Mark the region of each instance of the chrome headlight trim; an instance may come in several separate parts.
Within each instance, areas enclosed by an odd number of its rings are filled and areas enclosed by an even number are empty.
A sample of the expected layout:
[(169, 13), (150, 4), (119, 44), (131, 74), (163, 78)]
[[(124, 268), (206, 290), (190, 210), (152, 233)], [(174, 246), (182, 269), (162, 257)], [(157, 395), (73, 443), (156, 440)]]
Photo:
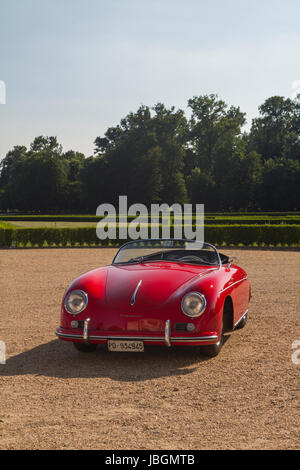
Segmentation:
[[(73, 290), (69, 292), (64, 301), (64, 307), (67, 312), (72, 315), (75, 316), (81, 313), (87, 307), (88, 303), (88, 297), (87, 293), (79, 289), (75, 290)], [(77, 312), (72, 312), (68, 305), (68, 300), (71, 294), (76, 294), (81, 296), (84, 300), (84, 306)]]
[[(182, 298), (181, 305), (181, 309), (184, 314), (190, 318), (196, 318), (202, 315), (206, 309), (207, 303), (206, 299), (204, 295), (198, 292), (189, 292)], [(202, 302), (202, 307), (200, 311), (195, 315), (192, 315), (184, 311), (184, 302), (187, 297), (191, 295), (194, 295), (200, 298)]]

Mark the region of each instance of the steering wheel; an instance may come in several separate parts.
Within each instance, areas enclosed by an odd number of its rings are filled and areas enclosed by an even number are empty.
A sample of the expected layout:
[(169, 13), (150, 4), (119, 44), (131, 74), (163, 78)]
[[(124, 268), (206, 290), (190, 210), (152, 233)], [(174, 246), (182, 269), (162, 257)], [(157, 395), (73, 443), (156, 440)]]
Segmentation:
[(193, 260), (198, 262), (202, 260), (199, 257), (191, 255), (187, 255), (189, 256), (185, 256), (179, 259), (179, 261), (183, 261), (185, 260), (189, 261), (193, 261)]

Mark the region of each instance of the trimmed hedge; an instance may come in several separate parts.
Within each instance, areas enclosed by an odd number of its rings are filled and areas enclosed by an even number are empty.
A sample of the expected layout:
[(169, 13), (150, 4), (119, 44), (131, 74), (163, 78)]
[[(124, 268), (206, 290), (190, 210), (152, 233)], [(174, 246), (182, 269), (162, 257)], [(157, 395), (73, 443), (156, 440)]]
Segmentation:
[(215, 218), (211, 219), (206, 217), (205, 220), (205, 224), (210, 225), (214, 225), (214, 224), (218, 225), (222, 224), (223, 225), (280, 225), (278, 224), (287, 225), (300, 225), (300, 218), (276, 218), (278, 217), (270, 218), (251, 218), (247, 217), (243, 218)]
[[(0, 212), (0, 219), (17, 219), (23, 218), (27, 220), (30, 218), (33, 220), (48, 218), (50, 220), (57, 219), (57, 221), (63, 218), (68, 219), (72, 218), (78, 220), (85, 220), (88, 218), (92, 219), (99, 217), (94, 214), (83, 214), (77, 213), (73, 214), (61, 213), (51, 213), (45, 214), (30, 212), (9, 212), (11, 213), (4, 212)], [(237, 217), (241, 218), (246, 217), (289, 217), (300, 217), (300, 211), (280, 212), (246, 212), (248, 211), (240, 212), (211, 212), (205, 211), (205, 215), (209, 217), (220, 217), (224, 218)]]
[(254, 244), (263, 245), (300, 245), (300, 226), (296, 225), (237, 225), (221, 226), (205, 226), (205, 239), (208, 241), (212, 240), (212, 244), (220, 245), (224, 244), (229, 245), (241, 245), (250, 246)]
[[(296, 215), (291, 216), (260, 216), (242, 215), (238, 217), (229, 215), (228, 216), (216, 215), (207, 215), (206, 213), (204, 220), (205, 224), (210, 225), (219, 224), (226, 225), (247, 225), (272, 224), (276, 225), (281, 224), (296, 225), (300, 224), (300, 216)], [(97, 223), (103, 218), (98, 216), (50, 216), (46, 215), (42, 216), (0, 216), (0, 225), (2, 221), (11, 222), (41, 222), (41, 227), (43, 222), (90, 222)], [(146, 217), (141, 220), (145, 223), (150, 223), (152, 219)], [(129, 222), (135, 219), (137, 216), (128, 216), (127, 221)], [(196, 214), (191, 217), (195, 224), (196, 218)], [(174, 223), (173, 215), (171, 213), (171, 223)], [(160, 223), (164, 221), (160, 213)], [(119, 216), (115, 216), (117, 221)], [(180, 221), (175, 219), (175, 223)]]
[[(0, 247), (41, 246), (119, 246), (127, 240), (98, 240), (95, 228), (91, 227), (67, 228), (0, 228)], [(240, 245), (249, 246), (254, 244), (261, 245), (295, 245), (300, 246), (300, 225), (210, 225), (205, 227), (205, 240), (213, 244), (220, 245), (231, 245), (235, 246)], [(172, 238), (173, 230), (171, 226), (170, 235)], [(150, 226), (149, 228), (149, 237), (150, 235)]]

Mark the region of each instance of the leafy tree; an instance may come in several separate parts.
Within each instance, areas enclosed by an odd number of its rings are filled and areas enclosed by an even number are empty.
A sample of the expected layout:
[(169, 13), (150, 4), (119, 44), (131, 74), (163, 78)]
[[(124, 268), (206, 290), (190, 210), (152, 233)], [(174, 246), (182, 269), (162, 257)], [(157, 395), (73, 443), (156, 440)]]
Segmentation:
[(103, 202), (111, 202), (110, 193), (112, 188), (116, 187), (114, 181), (109, 179), (107, 164), (103, 157), (99, 156), (91, 157), (85, 159), (80, 175), (80, 180), (82, 184), (82, 210), (85, 212), (95, 213), (97, 206)]
[(49, 151), (49, 152), (61, 155), (62, 151), (62, 147), (57, 141), (57, 137), (53, 136), (47, 137), (49, 136), (39, 136), (34, 139), (30, 146), (30, 151), (32, 152)]
[(140, 202), (148, 205), (152, 202), (158, 202), (162, 201), (171, 204), (175, 202), (183, 202), (187, 199), (185, 183), (182, 171), (184, 164), (185, 151), (183, 146), (187, 125), (186, 119), (182, 110), (175, 111), (174, 107), (167, 109), (163, 104), (159, 103), (152, 110), (148, 107), (142, 105), (135, 113), (131, 113), (121, 120), (120, 125), (108, 129), (104, 138), (100, 137), (95, 139), (96, 153), (102, 157), (107, 165), (107, 176), (114, 184), (109, 193), (112, 202), (116, 201), (119, 194), (128, 194), (129, 203)]
[(22, 210), (33, 210), (38, 211), (59, 210), (64, 206), (65, 202), (67, 183), (67, 165), (57, 156), (49, 156), (49, 153), (39, 152), (34, 153), (30, 152), (23, 161), (20, 170), (13, 180), (11, 187), (11, 199), (12, 207), (16, 207)]
[(6, 209), (32, 210), (36, 211), (43, 210), (60, 210), (67, 206), (68, 186), (68, 173), (69, 169), (68, 162), (62, 158), (61, 151), (61, 145), (59, 145), (55, 137), (46, 137), (40, 136), (35, 139), (27, 152), (26, 147), (20, 146), (16, 147), (6, 155), (1, 164), (0, 181), (0, 185), (2, 189), (2, 194), (0, 202), (1, 206)]
[(220, 160), (224, 159), (225, 156), (230, 156), (234, 147), (236, 138), (241, 135), (241, 128), (245, 123), (245, 113), (241, 112), (239, 107), (228, 107), (224, 101), (218, 99), (218, 96), (211, 94), (192, 98), (188, 102), (188, 106), (192, 109), (192, 114), (189, 123), (189, 141), (194, 153), (196, 165), (203, 170), (213, 171), (216, 165), (220, 164)]
[(27, 150), (25, 146), (15, 146), (12, 150), (8, 152), (4, 159), (0, 162), (0, 206), (6, 209), (11, 208), (19, 208), (13, 205), (12, 200), (12, 189), (15, 179), (19, 173), (21, 173), (23, 166), (23, 162), (26, 156)]
[(10, 150), (0, 163), (0, 210), (15, 209), (30, 211), (43, 211), (58, 210), (72, 212), (94, 212), (100, 203), (109, 202), (117, 205), (119, 195), (127, 195), (129, 204), (140, 202), (148, 206), (152, 203), (204, 203), (207, 210), (299, 210), (300, 148), (300, 96), (293, 100), (275, 96), (269, 98), (259, 107), (259, 116), (253, 120), (250, 134), (241, 132), (246, 119), (239, 107), (229, 106), (215, 95), (205, 95), (191, 98), (187, 104), (192, 112), (188, 121), (183, 111), (158, 103), (152, 108), (144, 106), (124, 117), (117, 126), (108, 128), (104, 135), (95, 138), (95, 156), (87, 158), (81, 153), (71, 150), (64, 153), (55, 136), (37, 136), (29, 147), (17, 146)]
[[(189, 146), (194, 155), (194, 161), (196, 172), (191, 171), (192, 176), (193, 194), (192, 198), (193, 202), (204, 202), (207, 207), (211, 209), (223, 208), (231, 205), (232, 195), (229, 194), (232, 190), (231, 186), (228, 186), (228, 179), (232, 177), (230, 166), (235, 160), (232, 161), (232, 157), (237, 153), (237, 149), (242, 143), (241, 129), (245, 121), (245, 114), (240, 111), (240, 108), (232, 106), (228, 108), (227, 104), (223, 101), (218, 99), (217, 95), (203, 95), (189, 100), (188, 104), (192, 111), (192, 113), (189, 123)], [(197, 201), (195, 201), (196, 185), (197, 180), (204, 185), (203, 188), (199, 187)], [(188, 160), (192, 161), (191, 156)], [(200, 200), (201, 195), (204, 199)]]
[(300, 188), (299, 184), (300, 178), (300, 162), (290, 159), (279, 158), (281, 159), (270, 159), (265, 162), (262, 172), (262, 184), (258, 196), (262, 210), (278, 211), (291, 211), (299, 209), (300, 193)]
[(201, 171), (199, 167), (195, 167), (187, 177), (187, 187), (189, 199), (194, 203), (198, 203), (205, 202), (205, 209), (212, 211), (217, 208), (217, 203), (216, 186), (215, 181), (212, 174), (208, 170)]
[(82, 153), (71, 150), (62, 154), (62, 157), (67, 167), (67, 180), (68, 178), (67, 186), (65, 191), (66, 195), (65, 201), (64, 210), (73, 211), (84, 211), (85, 209), (83, 202), (83, 185), (81, 175), (84, 165), (85, 161), (85, 157)]
[(265, 161), (271, 158), (275, 159), (279, 159), (283, 157), (289, 159), (300, 159), (300, 142), (299, 138), (300, 132), (300, 95), (294, 100), (278, 96), (274, 96), (267, 99), (259, 108), (260, 117), (253, 119), (249, 140), (249, 148), (257, 152), (262, 156), (262, 160)]

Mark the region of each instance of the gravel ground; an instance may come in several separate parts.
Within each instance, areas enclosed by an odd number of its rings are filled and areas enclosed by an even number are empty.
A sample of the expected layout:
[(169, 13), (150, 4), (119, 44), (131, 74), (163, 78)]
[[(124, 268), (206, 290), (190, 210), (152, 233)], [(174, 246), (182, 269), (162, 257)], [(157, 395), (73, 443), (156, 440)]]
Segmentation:
[(144, 354), (122, 353), (109, 353), (103, 348), (89, 355), (82, 355), (69, 344), (56, 339), (54, 332), (59, 322), (60, 301), (66, 287), (73, 278), (84, 272), (101, 265), (109, 264), (115, 251), (111, 249), (29, 249), (27, 250), (0, 250), (0, 339), (7, 343), (7, 364), (0, 366), (0, 449), (80, 449), (84, 448), (105, 449), (294, 449), (299, 448), (299, 378), (300, 366), (291, 362), (293, 340), (300, 340), (299, 300), (300, 252), (230, 250), (239, 260), (251, 279), (253, 296), (250, 306), (248, 323), (244, 329), (232, 335), (217, 358), (206, 359), (193, 349), (149, 349)]

